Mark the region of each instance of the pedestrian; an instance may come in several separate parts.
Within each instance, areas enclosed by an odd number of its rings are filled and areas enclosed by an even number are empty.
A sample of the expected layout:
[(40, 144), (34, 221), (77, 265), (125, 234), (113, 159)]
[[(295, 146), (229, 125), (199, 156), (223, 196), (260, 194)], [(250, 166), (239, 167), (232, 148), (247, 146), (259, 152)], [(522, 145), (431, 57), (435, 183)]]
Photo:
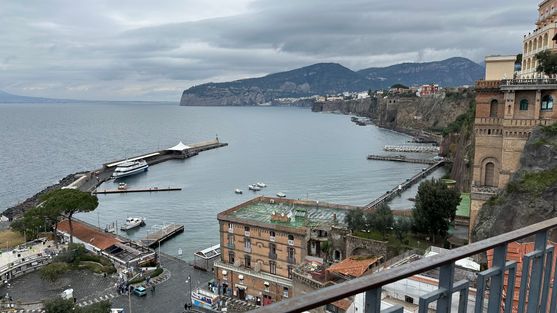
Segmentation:
[(154, 284), (151, 288), (151, 291), (154, 295), (155, 291), (155, 286)]

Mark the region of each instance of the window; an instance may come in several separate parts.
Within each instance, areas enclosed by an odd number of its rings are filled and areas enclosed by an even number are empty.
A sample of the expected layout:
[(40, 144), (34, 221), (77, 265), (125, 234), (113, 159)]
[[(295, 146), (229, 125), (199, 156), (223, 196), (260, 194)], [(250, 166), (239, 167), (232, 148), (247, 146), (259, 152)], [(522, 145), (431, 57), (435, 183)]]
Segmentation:
[(251, 256), (246, 254), (245, 256), (244, 254), (244, 263), (245, 267), (250, 268), (251, 268)]
[(493, 162), (488, 162), (485, 166), (485, 181), (484, 185), (487, 186), (496, 186), (494, 181), (495, 167)]
[(520, 102), (520, 103), (519, 107), (521, 111), (529, 110), (528, 109), (528, 100), (526, 99), (522, 99)]
[(269, 246), (270, 252), (270, 254), (276, 254), (276, 244), (272, 243), (271, 242)]
[(412, 297), (405, 295), (405, 302), (410, 303), (414, 304), (412, 303), (414, 303), (414, 299)]
[(275, 241), (275, 237), (276, 235), (274, 231), (270, 231), (270, 235), (269, 240), (271, 241)]
[(276, 262), (272, 261), (269, 261), (269, 265), (270, 267), (269, 272), (272, 274), (276, 274)]
[(553, 100), (552, 96), (548, 95), (546, 95), (542, 97), (541, 108), (541, 110), (552, 110), (553, 108)]
[(234, 243), (234, 235), (230, 233), (229, 232), (227, 237), (228, 247), (233, 249)]
[(251, 251), (251, 242), (250, 238), (246, 238), (248, 237), (244, 238), (244, 246), (246, 251)]
[(288, 235), (288, 240), (294, 240), (294, 236), (292, 235)]
[(288, 298), (289, 292), (289, 291), (288, 287), (283, 287), (283, 296), (284, 298)]
[(234, 253), (233, 251), (229, 251), (229, 264), (234, 264)]
[(288, 256), (288, 260), (289, 262), (293, 262), (294, 260), (294, 255), (295, 251), (294, 248), (290, 247), (287, 248)]
[(292, 266), (288, 266), (288, 278), (291, 279), (292, 279), (292, 272), (293, 268)]
[(250, 227), (249, 226), (245, 226), (244, 229), (245, 231), (249, 232), (250, 231)]
[(494, 100), (491, 101), (490, 108), (490, 117), (497, 117), (497, 113), (498, 101), (494, 99)]

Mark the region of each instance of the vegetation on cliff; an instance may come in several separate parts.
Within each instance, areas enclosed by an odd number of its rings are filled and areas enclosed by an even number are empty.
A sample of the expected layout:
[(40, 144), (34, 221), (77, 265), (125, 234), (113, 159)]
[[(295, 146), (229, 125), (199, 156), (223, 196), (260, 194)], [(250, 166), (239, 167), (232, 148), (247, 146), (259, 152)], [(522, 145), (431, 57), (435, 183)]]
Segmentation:
[(542, 221), (557, 216), (557, 124), (552, 126), (536, 128), (525, 146), (521, 157), (519, 170), (514, 174), (504, 190), (486, 202), (480, 210), (477, 220), (477, 224), (473, 227), (472, 235), (475, 240), (480, 240)]

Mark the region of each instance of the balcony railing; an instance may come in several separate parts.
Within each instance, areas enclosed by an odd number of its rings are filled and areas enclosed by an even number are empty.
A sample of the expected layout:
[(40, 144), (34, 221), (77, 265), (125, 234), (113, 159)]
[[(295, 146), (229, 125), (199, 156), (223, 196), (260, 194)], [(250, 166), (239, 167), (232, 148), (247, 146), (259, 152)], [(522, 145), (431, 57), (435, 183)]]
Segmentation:
[(557, 79), (553, 78), (535, 78), (531, 79), (512, 79), (502, 80), (500, 86), (502, 90), (534, 90), (538, 89), (540, 90), (557, 89)]
[[(513, 311), (512, 304), (514, 296), (518, 295), (518, 312), (557, 312), (557, 283), (552, 270), (554, 265), (553, 246), (546, 248), (549, 230), (557, 226), (557, 217), (536, 224), (452, 250), (397, 267), (328, 287), (268, 306), (261, 307), (255, 312), (262, 313), (295, 313), (317, 308), (335, 301), (361, 293), (365, 293), (363, 313), (403, 313), (402, 305), (396, 305), (381, 311), (381, 295), (383, 286), (436, 268), (440, 269), (438, 289), (419, 297), (418, 313), (427, 313), (429, 304), (436, 302), (436, 311), (442, 313), (451, 313), (453, 294), (459, 293), (458, 312), (468, 312), (467, 306), (470, 284), (468, 280), (454, 281), (455, 261), (493, 249), (493, 259), (491, 268), (478, 273), (476, 297), (474, 312), (509, 313)], [(517, 261), (507, 262), (507, 244), (530, 236), (534, 236), (534, 251), (523, 256), (523, 264), (519, 278), (520, 287), (517, 295), (514, 286), (517, 279)], [(505, 281), (508, 287), (504, 289)]]

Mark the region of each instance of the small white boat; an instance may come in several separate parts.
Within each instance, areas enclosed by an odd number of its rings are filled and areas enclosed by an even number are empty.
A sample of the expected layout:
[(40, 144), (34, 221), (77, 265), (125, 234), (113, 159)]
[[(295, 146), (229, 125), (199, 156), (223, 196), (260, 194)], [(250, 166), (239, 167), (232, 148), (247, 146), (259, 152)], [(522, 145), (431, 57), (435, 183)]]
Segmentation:
[(144, 219), (141, 217), (128, 217), (125, 222), (124, 225), (122, 225), (120, 229), (123, 231), (131, 230), (132, 229), (141, 226), (145, 225)]
[(284, 198), (286, 197), (286, 194), (282, 192), (278, 192), (276, 195), (277, 197)]
[(119, 182), (118, 189), (119, 190), (127, 190), (128, 186), (126, 183), (121, 182), (120, 184)]
[(239, 189), (235, 189), (235, 193), (238, 194), (243, 194), (243, 191)]
[(256, 185), (259, 187), (264, 188), (268, 186), (266, 184), (262, 182), (258, 182)]
[(148, 170), (148, 165), (146, 161), (144, 160), (138, 160), (134, 161), (126, 161), (119, 164), (118, 165), (114, 171), (112, 175), (113, 178), (119, 178), (132, 175), (143, 172)]
[(253, 184), (248, 186), (249, 190), (256, 191), (260, 191), (261, 189), (262, 188), (256, 185), (257, 184)]
[(108, 233), (116, 233), (116, 227), (114, 223), (112, 223), (107, 225), (106, 224), (104, 231)]

